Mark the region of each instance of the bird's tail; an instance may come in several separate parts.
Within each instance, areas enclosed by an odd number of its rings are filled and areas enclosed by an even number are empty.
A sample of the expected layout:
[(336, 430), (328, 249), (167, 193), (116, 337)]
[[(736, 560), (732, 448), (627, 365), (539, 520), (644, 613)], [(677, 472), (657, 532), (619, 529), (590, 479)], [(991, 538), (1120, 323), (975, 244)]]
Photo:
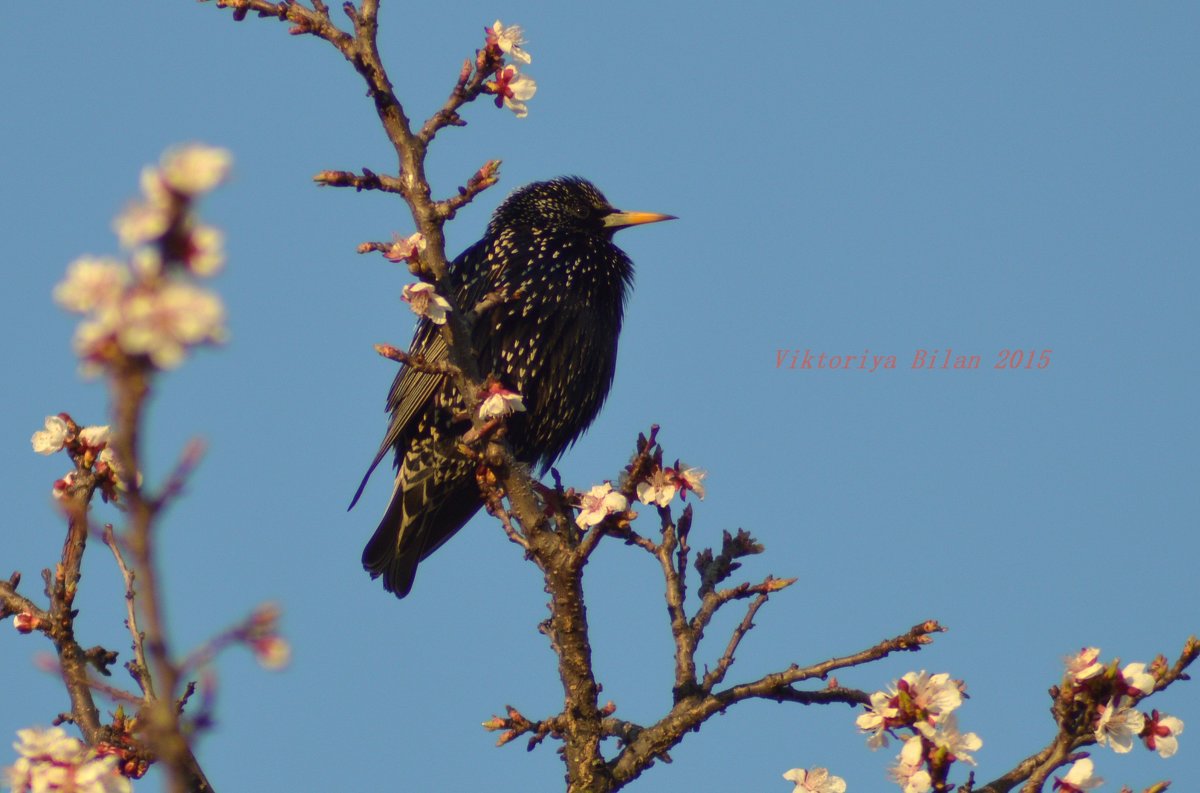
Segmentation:
[(403, 599), (411, 590), (419, 563), (431, 554), (462, 528), (482, 505), (476, 484), (469, 468), (465, 477), (448, 478), (431, 466), (417, 472), (402, 471), (382, 520), (363, 551), (362, 564), (373, 578), (382, 577), (384, 589)]

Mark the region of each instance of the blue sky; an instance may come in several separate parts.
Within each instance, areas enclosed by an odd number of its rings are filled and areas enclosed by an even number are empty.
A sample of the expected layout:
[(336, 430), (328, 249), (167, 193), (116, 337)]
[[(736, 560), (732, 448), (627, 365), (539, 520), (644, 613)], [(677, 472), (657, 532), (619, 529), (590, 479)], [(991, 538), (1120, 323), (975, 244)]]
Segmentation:
[[(1052, 736), (1046, 689), (1059, 679), (1062, 657), (1088, 644), (1127, 662), (1174, 654), (1197, 627), (1197, 324), (1200, 181), (1200, 7), (1184, 4), (765, 3), (748, 6), (671, 2), (383, 4), (384, 57), (411, 118), (431, 113), (494, 18), (524, 24), (539, 90), (524, 121), (481, 102), (436, 141), (428, 166), (437, 193), (447, 195), (487, 159), (503, 158), (502, 180), (448, 227), (451, 256), (476, 239), (508, 189), (569, 172), (592, 178), (618, 207), (674, 213), (680, 220), (619, 235), (638, 268), (615, 384), (604, 414), (558, 467), (579, 488), (616, 476), (640, 431), (657, 421), (667, 453), (711, 472), (692, 535), (698, 547), (744, 526), (768, 547), (742, 571), (801, 579), (767, 605), (738, 655), (730, 681), (861, 649), (929, 617), (951, 627), (929, 650), (838, 676), (868, 691), (911, 669), (951, 672), (969, 685), (959, 724), (982, 735), (978, 778), (994, 779)], [(282, 603), (295, 663), (273, 676), (236, 650), (220, 660), (219, 724), (199, 752), (219, 791), (393, 788), (402, 790), (558, 789), (561, 769), (551, 747), (495, 749), (479, 723), (511, 703), (533, 717), (555, 712), (560, 695), (552, 655), (535, 627), (545, 614), (539, 577), (497, 526), (480, 517), (423, 566), (412, 597), (398, 603), (366, 578), (357, 561), (391, 487), (378, 475), (353, 513), (344, 510), (384, 430), (383, 402), (394, 369), (371, 345), (407, 343), (413, 319), (398, 297), (407, 273), (354, 246), (412, 230), (403, 205), (391, 196), (313, 187), (320, 169), (396, 168), (357, 75), (329, 46), (258, 19), (237, 24), (209, 3), (13, 4), (0, 31), (8, 287), (0, 295), (6, 337), (0, 455), (9, 512), (0, 571), (22, 570), (30, 593), (61, 547), (63, 530), (47, 492), (66, 461), (33, 456), (27, 440), (45, 416), (65, 409), (87, 424), (106, 420), (104, 385), (79, 379), (69, 346), (74, 320), (52, 305), (49, 292), (76, 255), (116, 252), (110, 220), (136, 192), (138, 170), (172, 144), (198, 139), (233, 151), (236, 176), (204, 204), (203, 217), (225, 229), (230, 263), (215, 284), (228, 304), (232, 340), (159, 381), (149, 427), (149, 482), (157, 483), (189, 437), (205, 437), (211, 452), (162, 531), (175, 643), (191, 647), (266, 599)], [(868, 753), (848, 708), (811, 709), (760, 703), (736, 707), (687, 740), (632, 788), (659, 791), (787, 791), (779, 774), (794, 766), (826, 765), (860, 791), (893, 789), (883, 777), (891, 752)], [(615, 542), (600, 549), (586, 577), (598, 676), (624, 718), (650, 722), (670, 704), (671, 654), (655, 563)], [(32, 666), (45, 643), (4, 630), (0, 731), (46, 722), (66, 706), (61, 687)], [(82, 640), (126, 651), (117, 571), (96, 547), (84, 563)], [(1200, 764), (1190, 732), (1176, 758), (1095, 752), (1106, 791), (1172, 777), (1178, 790), (1200, 789)], [(778, 368), (778, 352), (896, 355), (897, 369), (868, 372)], [(916, 350), (948, 349), (981, 358), (977, 371), (911, 369)], [(1195, 684), (1181, 684), (1152, 703), (1199, 728)], [(1046, 369), (993, 369), (1004, 350), (1049, 351)], [(709, 633), (715, 662), (735, 615)]]

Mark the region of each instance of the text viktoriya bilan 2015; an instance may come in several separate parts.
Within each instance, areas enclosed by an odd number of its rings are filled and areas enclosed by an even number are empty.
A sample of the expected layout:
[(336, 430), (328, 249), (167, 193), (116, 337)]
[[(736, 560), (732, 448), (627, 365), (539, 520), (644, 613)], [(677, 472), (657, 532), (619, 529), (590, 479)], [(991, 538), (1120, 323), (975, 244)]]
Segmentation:
[[(873, 354), (868, 348), (860, 355), (829, 354), (825, 352), (814, 352), (811, 348), (801, 349), (776, 349), (776, 368), (802, 370), (851, 370), (873, 372), (880, 370), (894, 370), (899, 368), (897, 356)], [(953, 348), (929, 350), (921, 348), (916, 350), (905, 368), (928, 370), (977, 370), (983, 368), (982, 356), (955, 354)], [(1045, 369), (1050, 366), (1052, 349), (1029, 349), (1005, 348), (1000, 350), (989, 368), (996, 369)]]

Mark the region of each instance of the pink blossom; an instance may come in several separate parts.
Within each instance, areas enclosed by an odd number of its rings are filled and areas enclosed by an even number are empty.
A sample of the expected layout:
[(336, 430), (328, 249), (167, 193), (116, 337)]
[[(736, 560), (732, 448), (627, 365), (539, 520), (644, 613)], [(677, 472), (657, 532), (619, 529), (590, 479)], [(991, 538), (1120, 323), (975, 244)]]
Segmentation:
[(687, 492), (693, 492), (702, 499), (705, 497), (705, 489), (701, 483), (707, 476), (707, 472), (701, 469), (682, 465), (677, 460), (675, 469), (681, 496), (685, 501)]
[(1079, 653), (1066, 659), (1066, 672), (1077, 682), (1094, 677), (1104, 671), (1104, 665), (1097, 662), (1100, 649), (1095, 647), (1082, 648)]
[(496, 107), (507, 107), (519, 118), (527, 117), (527, 107), (525, 102), (533, 97), (537, 89), (536, 83), (531, 77), (521, 74), (515, 66), (507, 65), (497, 71), (495, 80), (487, 85), (496, 96)]
[(624, 512), (628, 507), (628, 502), (624, 495), (612, 491), (611, 483), (605, 482), (604, 484), (593, 486), (589, 492), (581, 497), (581, 510), (576, 519), (577, 524), (581, 529), (596, 525), (605, 519), (608, 515)]
[(827, 769), (822, 767), (815, 767), (811, 769), (794, 768), (784, 773), (782, 778), (796, 784), (793, 793), (845, 793), (847, 789), (846, 781), (840, 777), (831, 775)]
[(393, 235), (393, 243), (383, 255), (390, 261), (397, 262), (416, 262), (420, 253), (426, 249), (427, 244), (423, 234), (417, 232), (406, 238), (402, 238), (398, 235)]
[(435, 324), (444, 324), (446, 320), (446, 314), (451, 307), (448, 301), (437, 293), (433, 285), (422, 282), (409, 284), (404, 287), (401, 299), (409, 304), (412, 311), (419, 316), (425, 317)]
[(1183, 721), (1175, 717), (1161, 714), (1157, 710), (1153, 710), (1143, 729), (1145, 733), (1143, 739), (1147, 748), (1153, 751), (1157, 751), (1161, 757), (1166, 758), (1176, 754), (1178, 747), (1177, 736), (1183, 732), (1184, 725)]

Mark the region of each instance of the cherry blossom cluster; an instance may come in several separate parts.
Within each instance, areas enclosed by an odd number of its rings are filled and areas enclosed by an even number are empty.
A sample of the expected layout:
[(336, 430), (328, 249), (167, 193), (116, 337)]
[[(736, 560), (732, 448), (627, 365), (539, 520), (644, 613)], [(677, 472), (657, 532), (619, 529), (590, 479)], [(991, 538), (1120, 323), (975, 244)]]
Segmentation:
[(67, 734), (61, 727), (45, 729), (23, 729), (18, 731), (18, 741), (13, 744), (19, 756), (15, 763), (4, 771), (6, 785), (15, 793), (50, 793), (54, 791), (77, 793), (129, 793), (131, 789), (130, 781), (121, 775), (118, 768), (119, 757), (111, 755), (103, 755)]
[(1150, 665), (1139, 662), (1121, 666), (1115, 659), (1106, 665), (1099, 662), (1099, 648), (1089, 647), (1066, 659), (1064, 678), (1058, 692), (1058, 707), (1065, 720), (1091, 731), (1096, 742), (1118, 753), (1128, 753), (1139, 738), (1148, 750), (1152, 750), (1164, 758), (1174, 755), (1178, 748), (1178, 736), (1185, 726), (1180, 719), (1154, 710), (1148, 715), (1132, 707), (1137, 701), (1154, 692), (1160, 675), (1165, 669), (1165, 660), (1159, 659)]
[(92, 371), (126, 361), (144, 362), (160, 370), (178, 367), (190, 347), (225, 339), (224, 309), (218, 296), (193, 284), (190, 279), (212, 277), (223, 265), (222, 235), (217, 229), (199, 223), (192, 211), (193, 202), (226, 179), (232, 158), (225, 150), (195, 144), (166, 152), (158, 167), (145, 167), (141, 177), (142, 197), (118, 216), (113, 226), (122, 246), (129, 250), (129, 262), (107, 257), (84, 256), (73, 262), (53, 293), (58, 304), (85, 317), (73, 339), (76, 351)]
[(868, 746), (875, 749), (888, 745), (889, 736), (904, 740), (897, 762), (889, 771), (891, 778), (907, 793), (925, 793), (934, 789), (934, 783), (944, 784), (951, 764), (957, 761), (975, 764), (972, 753), (982, 747), (982, 741), (975, 733), (961, 733), (954, 712), (963, 702), (963, 681), (951, 679), (948, 673), (930, 674), (923, 670), (906, 674), (887, 689), (871, 694), (868, 710), (856, 719), (857, 728), (869, 735)]
[(843, 778), (830, 774), (827, 768), (815, 767), (810, 769), (795, 768), (783, 773), (783, 779), (795, 783), (793, 793), (845, 793), (848, 788)]
[(496, 107), (507, 107), (519, 118), (525, 118), (528, 112), (526, 103), (536, 93), (537, 87), (535, 80), (527, 75), (521, 73), (514, 63), (505, 63), (504, 58), (524, 64), (531, 64), (531, 56), (521, 48), (524, 41), (522, 27), (515, 25), (505, 26), (497, 19), (491, 28), (485, 28), (486, 38), (485, 48), (481, 53), (481, 58), (496, 65), (493, 79), (485, 84), (485, 91), (495, 95)]
[(708, 473), (701, 469), (681, 464), (677, 459), (673, 467), (658, 466), (647, 480), (640, 482), (636, 488), (637, 497), (643, 504), (667, 507), (677, 494), (685, 501), (688, 492), (692, 492), (702, 499), (705, 495), (705, 489), (702, 483)]
[(43, 429), (35, 432), (31, 439), (33, 450), (37, 453), (47, 455), (66, 450), (76, 467), (54, 483), (52, 492), (56, 498), (62, 499), (75, 481), (78, 472), (91, 470), (96, 474), (98, 485), (105, 500), (118, 501), (121, 491), (125, 490), (128, 481), (109, 444), (111, 432), (108, 425), (80, 427), (67, 412), (46, 417)]

